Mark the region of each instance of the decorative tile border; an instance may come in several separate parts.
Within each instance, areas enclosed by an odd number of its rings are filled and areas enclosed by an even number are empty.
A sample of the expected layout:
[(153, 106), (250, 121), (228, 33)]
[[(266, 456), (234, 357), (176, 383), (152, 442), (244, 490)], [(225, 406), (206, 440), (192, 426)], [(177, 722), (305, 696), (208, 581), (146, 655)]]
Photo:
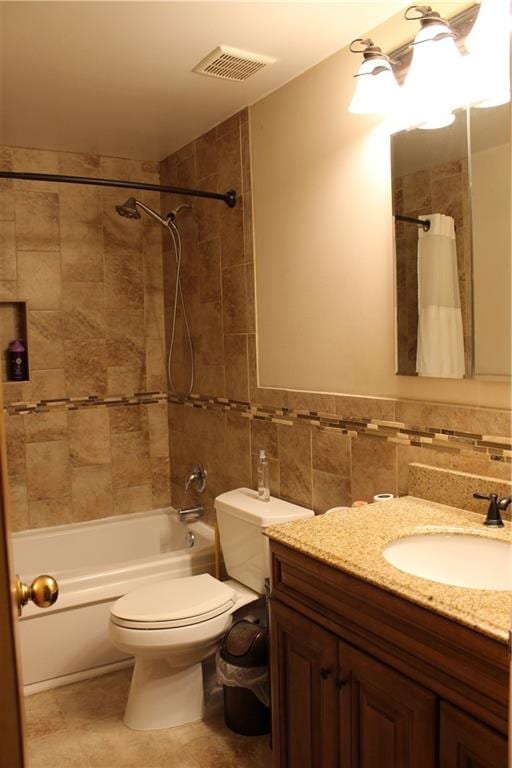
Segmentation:
[(116, 406), (147, 405), (167, 401), (168, 395), (162, 392), (143, 392), (129, 395), (121, 395), (101, 397), (92, 395), (84, 398), (66, 398), (33, 402), (15, 402), (4, 406), (4, 412), (8, 415), (13, 415), (48, 412), (52, 411), (73, 410), (102, 406)]
[(265, 421), (292, 426), (299, 423), (307, 423), (320, 429), (335, 430), (355, 437), (360, 433), (384, 438), (399, 445), (428, 448), (451, 453), (471, 453), (490, 460), (508, 463), (512, 463), (512, 441), (506, 438), (493, 437), (489, 440), (484, 435), (456, 430), (410, 425), (396, 421), (361, 418), (346, 418), (322, 412), (257, 406), (247, 402), (233, 401), (223, 398), (204, 397), (199, 395), (184, 397), (169, 394), (168, 402), (188, 407), (209, 410), (235, 411), (245, 418)]
[(296, 409), (265, 407), (241, 401), (193, 395), (186, 397), (160, 392), (143, 392), (131, 394), (104, 397), (92, 396), (84, 398), (65, 398), (57, 400), (43, 400), (31, 403), (11, 403), (4, 408), (7, 415), (47, 412), (57, 410), (72, 410), (102, 406), (117, 406), (146, 405), (163, 402), (167, 402), (197, 409), (237, 412), (244, 418), (271, 422), (289, 426), (305, 423), (320, 429), (333, 430), (355, 437), (360, 433), (383, 438), (398, 445), (435, 449), (441, 452), (475, 454), (493, 461), (512, 463), (512, 441), (506, 438), (492, 437), (456, 430), (406, 424), (402, 422), (367, 418), (346, 418), (328, 413)]

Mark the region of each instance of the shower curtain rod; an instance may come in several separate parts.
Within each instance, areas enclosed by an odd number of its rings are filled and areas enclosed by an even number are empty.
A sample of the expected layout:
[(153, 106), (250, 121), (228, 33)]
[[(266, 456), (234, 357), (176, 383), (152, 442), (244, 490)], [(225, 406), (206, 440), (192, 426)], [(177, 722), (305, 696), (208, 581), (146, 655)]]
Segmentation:
[(424, 231), (427, 232), (430, 230), (431, 224), (430, 220), (426, 219), (425, 220), (407, 216), (403, 215), (395, 214), (395, 219), (402, 221), (416, 224), (417, 226), (421, 226)]
[(235, 207), (237, 200), (236, 191), (232, 189), (224, 193), (220, 193), (202, 190), (169, 186), (140, 182), (87, 177), (40, 173), (9, 171), (0, 171), (0, 178), (76, 184), (146, 190), (213, 199), (222, 200), (231, 208)]

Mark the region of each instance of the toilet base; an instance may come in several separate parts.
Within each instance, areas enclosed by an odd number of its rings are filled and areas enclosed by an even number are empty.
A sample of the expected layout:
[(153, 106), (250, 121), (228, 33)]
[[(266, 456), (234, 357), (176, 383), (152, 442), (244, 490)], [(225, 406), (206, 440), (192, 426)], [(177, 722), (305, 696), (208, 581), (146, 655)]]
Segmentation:
[(201, 663), (181, 668), (172, 668), (165, 658), (136, 658), (123, 724), (134, 730), (154, 730), (174, 727), (202, 719), (204, 714), (204, 702), (202, 668)]

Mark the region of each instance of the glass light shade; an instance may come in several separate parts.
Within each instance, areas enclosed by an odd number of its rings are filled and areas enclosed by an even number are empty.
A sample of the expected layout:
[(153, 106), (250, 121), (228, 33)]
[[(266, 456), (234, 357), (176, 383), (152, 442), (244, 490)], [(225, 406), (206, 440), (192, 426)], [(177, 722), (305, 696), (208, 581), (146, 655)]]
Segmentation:
[(511, 16), (509, 0), (482, 0), (476, 21), (465, 42), (466, 49), (470, 52), (467, 58), (467, 78), (471, 88), (471, 101), (478, 107), (491, 107), (510, 102), (510, 46)]
[[(356, 88), (349, 108), (350, 112), (358, 114), (384, 114), (393, 110), (400, 99), (400, 90), (390, 64), (385, 58), (376, 57), (364, 60), (356, 78)], [(376, 74), (372, 74), (376, 68), (385, 68)]]
[[(404, 83), (404, 102), (407, 106), (407, 123), (411, 126), (418, 126), (424, 128), (436, 128), (451, 124), (454, 118), (452, 110), (466, 103), (463, 73), (462, 58), (455, 44), (453, 37), (445, 35), (449, 31), (445, 24), (432, 23), (422, 27), (415, 38), (411, 65)], [(438, 35), (444, 35), (439, 40), (434, 39)]]

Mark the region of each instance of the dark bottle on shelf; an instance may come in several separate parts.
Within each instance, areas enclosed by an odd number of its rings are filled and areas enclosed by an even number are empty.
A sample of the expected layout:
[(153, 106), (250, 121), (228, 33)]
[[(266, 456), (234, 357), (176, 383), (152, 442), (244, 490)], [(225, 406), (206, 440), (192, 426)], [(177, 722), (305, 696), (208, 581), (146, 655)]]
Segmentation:
[(27, 353), (24, 345), (22, 339), (16, 339), (11, 342), (8, 349), (9, 361), (9, 377), (11, 381), (22, 381), (27, 380), (28, 376), (27, 375)]

